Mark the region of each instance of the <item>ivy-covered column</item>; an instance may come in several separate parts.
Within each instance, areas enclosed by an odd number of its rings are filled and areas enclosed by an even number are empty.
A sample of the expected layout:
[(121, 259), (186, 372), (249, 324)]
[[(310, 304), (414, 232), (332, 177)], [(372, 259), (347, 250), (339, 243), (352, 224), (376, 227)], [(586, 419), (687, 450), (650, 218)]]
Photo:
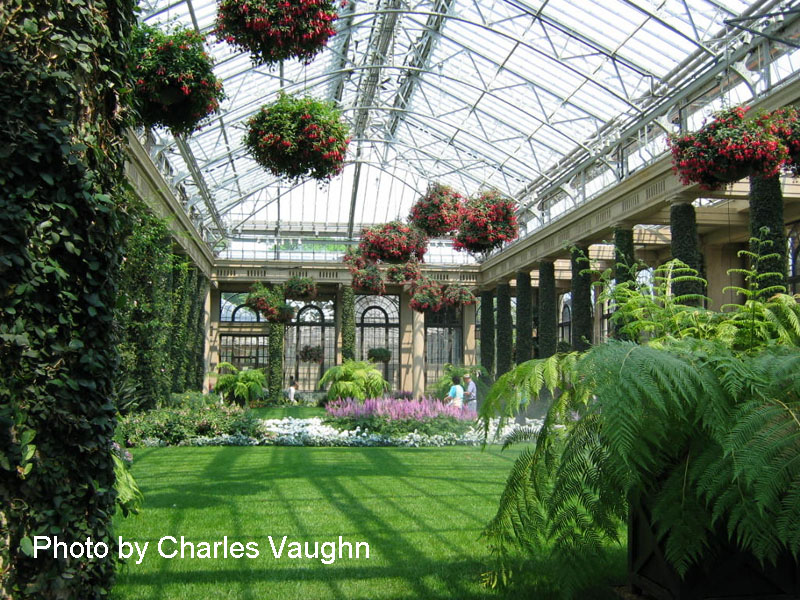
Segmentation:
[(513, 362), (512, 358), (513, 344), (513, 322), (511, 312), (510, 285), (507, 283), (499, 283), (497, 287), (497, 339), (499, 342), (496, 346), (496, 356), (497, 360), (496, 375), (498, 378), (510, 370)]
[[(614, 229), (614, 246), (615, 254), (613, 271), (613, 275), (615, 284), (619, 284), (634, 281), (636, 276), (634, 267), (635, 261), (635, 253), (633, 237), (633, 228), (629, 226), (617, 225)], [(624, 336), (620, 331), (625, 324), (615, 320), (612, 324), (613, 337), (621, 340)]]
[(545, 358), (553, 355), (556, 351), (558, 323), (557, 314), (557, 303), (554, 261), (541, 261), (539, 265), (539, 311), (538, 326), (539, 358)]
[(356, 347), (356, 331), (355, 308), (355, 293), (352, 286), (344, 286), (342, 290), (341, 301), (342, 299), (341, 318), (342, 335), (341, 333), (342, 345), (341, 351), (343, 360), (353, 360), (357, 357), (355, 353)]
[(282, 323), (270, 323), (268, 327), (269, 332), (268, 347), (268, 374), (267, 381), (270, 402), (278, 404), (283, 401), (283, 377), (285, 325)]
[[(751, 176), (750, 181), (750, 195), (749, 199), (750, 215), (750, 237), (772, 242), (763, 246), (760, 254), (775, 254), (776, 256), (760, 259), (755, 267), (758, 275), (775, 274), (768, 277), (760, 278), (758, 283), (759, 289), (777, 286), (787, 287), (788, 266), (787, 257), (787, 242), (785, 231), (782, 189), (779, 174), (772, 177)], [(750, 250), (755, 253), (759, 252), (758, 243), (752, 243)], [(766, 228), (766, 233), (762, 233), (762, 228)]]
[[(678, 259), (697, 271), (700, 277), (703, 273), (702, 257), (699, 247), (699, 241), (696, 222), (695, 207), (689, 202), (677, 201), (672, 203), (670, 211), (671, 252), (673, 258)], [(698, 281), (681, 281), (673, 283), (672, 290), (676, 296), (695, 295), (700, 295), (704, 293), (703, 285)]]
[(528, 270), (518, 272), (516, 278), (517, 301), (516, 314), (517, 318), (516, 353), (516, 360), (517, 364), (524, 362), (533, 358), (533, 347), (532, 349), (533, 334), (532, 293), (530, 273)]
[(590, 267), (589, 258), (589, 245), (573, 247), (571, 254), (571, 281), (572, 303), (572, 345), (575, 350), (582, 351), (586, 350), (592, 345), (594, 328), (593, 323), (593, 310), (591, 296), (591, 274), (587, 271)]
[(533, 331), (536, 332), (532, 343), (531, 358), (539, 358), (538, 342), (539, 320), (539, 288), (538, 285), (535, 287), (531, 286), (531, 318)]
[(483, 290), (481, 294), (480, 312), (481, 320), (480, 340), (481, 344), (480, 357), (480, 364), (489, 372), (490, 378), (494, 379), (495, 373), (495, 323), (494, 300), (494, 293), (490, 290)]
[[(115, 512), (114, 465), (110, 451), (115, 425), (112, 383), (119, 366), (113, 325), (122, 245), (127, 228), (122, 190), (124, 159), (118, 90), (125, 88), (125, 43), (133, 17), (132, 2), (36, 2), (10, 0), (0, 3), (0, 123), (3, 139), (0, 179), (0, 421), (0, 598), (82, 600), (108, 597), (113, 584), (117, 550), (110, 523)], [(32, 536), (56, 534), (60, 540), (108, 544), (108, 557), (54, 559), (52, 554), (32, 558)]]

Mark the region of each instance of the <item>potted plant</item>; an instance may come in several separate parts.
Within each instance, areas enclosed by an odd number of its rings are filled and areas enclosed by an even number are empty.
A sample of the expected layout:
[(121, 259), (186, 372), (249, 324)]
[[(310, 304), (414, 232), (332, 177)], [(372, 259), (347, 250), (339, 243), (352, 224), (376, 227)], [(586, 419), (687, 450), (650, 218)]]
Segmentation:
[(419, 261), (415, 260), (411, 260), (401, 265), (392, 265), (387, 268), (386, 273), (386, 278), (387, 282), (398, 284), (412, 284), (418, 280), (422, 275)]
[(331, 0), (221, 0), (218, 5), (215, 34), (222, 40), (250, 54), (254, 64), (274, 64), (289, 58), (297, 58), (309, 63), (325, 46), (329, 38), (336, 33), (332, 23), (337, 19), (336, 3)]
[(294, 316), (294, 308), (285, 302), (283, 286), (278, 286), (268, 287), (259, 282), (253, 285), (245, 300), (245, 305), (259, 312), (268, 322), (277, 323), (287, 323), (291, 321)]
[(283, 175), (290, 179), (297, 179), (306, 176), (319, 180), (328, 180), (342, 171), (349, 140), (347, 125), (333, 102), (317, 100), (309, 97), (300, 98), (279, 92), (277, 99), (270, 104), (265, 105), (247, 121), (248, 131), (244, 139), (244, 144), (258, 164), (276, 175)]
[(308, 362), (322, 364), (324, 357), (324, 350), (322, 346), (318, 346), (304, 345), (298, 353), (298, 357), (301, 362)]
[(477, 303), (477, 298), (467, 287), (461, 284), (449, 284), (444, 287), (442, 291), (442, 300), (445, 305), (456, 307), (460, 306), (473, 305)]
[(179, 28), (170, 34), (150, 25), (140, 24), (132, 31), (131, 50), (131, 66), (133, 81), (133, 104), (142, 124), (148, 127), (157, 126), (167, 127), (177, 134), (187, 135), (198, 128), (199, 123), (210, 114), (218, 112), (220, 102), (224, 97), (221, 81), (212, 72), (213, 61), (203, 49), (204, 37), (191, 30)]
[(487, 252), (517, 238), (519, 234), (517, 218), (515, 213), (516, 205), (513, 200), (501, 196), (499, 192), (493, 191), (485, 191), (476, 196), (469, 199), (463, 206), (461, 210), (458, 231), (454, 239), (453, 247), (458, 251), (463, 250), (474, 253), (482, 253)]
[(367, 356), (369, 360), (375, 362), (388, 363), (391, 359), (392, 353), (390, 349), (382, 347), (376, 347), (368, 349)]
[(374, 265), (369, 265), (362, 269), (356, 270), (353, 273), (352, 287), (356, 290), (364, 293), (376, 295), (381, 295), (385, 293), (385, 285), (380, 270)]
[(412, 309), (418, 312), (438, 312), (444, 305), (441, 286), (431, 279), (419, 284), (414, 288), (414, 292), (410, 301), (410, 305)]
[(409, 222), (430, 237), (440, 237), (454, 232), (457, 228), (459, 220), (459, 211), (464, 201), (464, 197), (449, 186), (433, 183), (422, 197), (412, 206), (409, 216)]
[(318, 291), (316, 283), (311, 277), (291, 276), (285, 284), (285, 290), (286, 298), (300, 300), (313, 300), (317, 297)]
[(766, 118), (764, 114), (750, 119), (746, 118), (749, 107), (738, 106), (715, 113), (714, 118), (694, 133), (672, 135), (667, 139), (673, 160), (673, 168), (684, 185), (696, 183), (703, 189), (715, 190), (750, 175), (768, 177), (777, 174), (788, 157), (787, 147), (774, 131), (764, 126)]
[(361, 239), (358, 247), (361, 254), (367, 261), (380, 261), (390, 263), (406, 263), (414, 259), (421, 261), (427, 250), (427, 239), (424, 233), (415, 227), (397, 221), (393, 221), (362, 230)]

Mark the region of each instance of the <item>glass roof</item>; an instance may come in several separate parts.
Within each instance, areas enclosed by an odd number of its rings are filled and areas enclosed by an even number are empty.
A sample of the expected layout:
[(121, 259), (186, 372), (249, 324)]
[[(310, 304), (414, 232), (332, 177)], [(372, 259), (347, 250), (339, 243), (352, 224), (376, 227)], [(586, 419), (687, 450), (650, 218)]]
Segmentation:
[[(537, 199), (580, 161), (594, 157), (602, 167), (608, 145), (619, 141), (621, 131), (656, 118), (651, 112), (729, 52), (731, 38), (744, 32), (725, 21), (771, 8), (777, 1), (745, 2), (732, 0), (351, 0), (340, 12), (336, 33), (323, 53), (308, 65), (292, 60), (273, 68), (252, 66), (249, 56), (216, 41), (211, 33), (217, 8), (214, 0), (141, 0), (141, 19), (152, 24), (180, 24), (209, 34), (208, 45), (227, 96), (220, 113), (186, 140), (175, 140), (167, 130), (154, 131), (158, 148), (172, 167), (172, 183), (183, 188), (197, 220), (210, 239), (254, 240), (281, 237), (345, 239), (358, 235), (361, 226), (406, 217), (411, 205), (433, 180), (451, 185), (468, 195), (488, 186), (520, 200)], [(344, 173), (323, 187), (313, 180), (293, 185), (261, 169), (243, 148), (244, 121), (282, 89), (337, 101), (351, 127), (352, 140)], [(522, 220), (543, 221), (530, 200)], [(657, 154), (650, 138), (640, 144), (647, 158)]]

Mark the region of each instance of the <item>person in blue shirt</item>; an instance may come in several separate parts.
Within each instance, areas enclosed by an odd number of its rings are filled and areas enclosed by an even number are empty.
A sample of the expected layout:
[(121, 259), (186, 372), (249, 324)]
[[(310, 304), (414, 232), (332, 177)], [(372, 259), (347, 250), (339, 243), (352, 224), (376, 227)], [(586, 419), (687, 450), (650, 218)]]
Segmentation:
[(460, 383), (460, 377), (456, 375), (452, 379), (453, 384), (444, 400), (448, 403), (452, 404), (460, 408), (463, 407), (464, 390)]

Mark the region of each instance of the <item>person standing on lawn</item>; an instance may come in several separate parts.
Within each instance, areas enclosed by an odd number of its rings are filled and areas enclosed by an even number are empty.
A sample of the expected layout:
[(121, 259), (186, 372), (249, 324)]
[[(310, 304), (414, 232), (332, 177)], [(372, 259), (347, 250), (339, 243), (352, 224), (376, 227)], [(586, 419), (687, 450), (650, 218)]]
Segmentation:
[(464, 401), (466, 402), (466, 406), (477, 412), (477, 388), (475, 383), (472, 379), (470, 374), (467, 373), (463, 375), (465, 387), (464, 396)]
[(460, 377), (456, 375), (452, 377), (453, 384), (444, 400), (448, 403), (455, 405), (459, 408), (463, 407), (464, 390), (460, 383)]

